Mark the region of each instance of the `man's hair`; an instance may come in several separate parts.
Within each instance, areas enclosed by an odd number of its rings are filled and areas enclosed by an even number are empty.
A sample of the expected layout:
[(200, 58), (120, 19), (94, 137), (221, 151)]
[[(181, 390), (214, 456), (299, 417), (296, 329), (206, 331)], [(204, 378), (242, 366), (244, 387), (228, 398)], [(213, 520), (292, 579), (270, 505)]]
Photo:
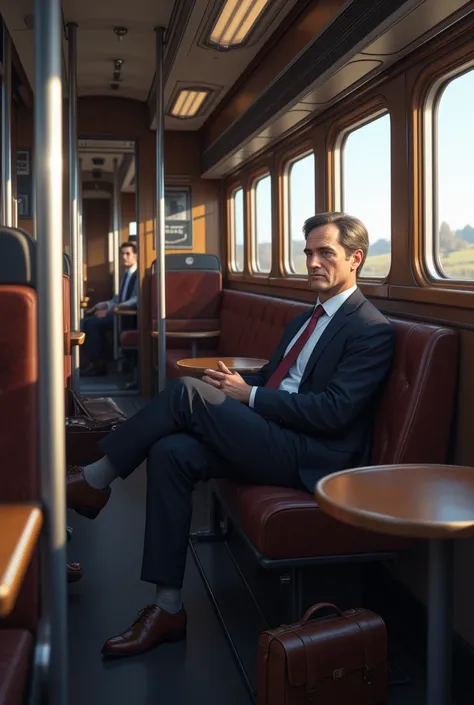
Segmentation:
[(137, 247), (135, 243), (133, 242), (128, 241), (121, 244), (120, 249), (122, 250), (125, 248), (131, 248), (135, 255), (136, 253), (137, 255)]
[(306, 240), (311, 231), (321, 226), (331, 224), (336, 225), (339, 231), (339, 241), (346, 253), (347, 257), (360, 248), (363, 252), (363, 257), (357, 271), (357, 275), (359, 275), (366, 259), (369, 247), (369, 242), (368, 231), (362, 222), (358, 219), (345, 213), (337, 212), (330, 212), (326, 213), (320, 213), (307, 219), (303, 226), (303, 232)]

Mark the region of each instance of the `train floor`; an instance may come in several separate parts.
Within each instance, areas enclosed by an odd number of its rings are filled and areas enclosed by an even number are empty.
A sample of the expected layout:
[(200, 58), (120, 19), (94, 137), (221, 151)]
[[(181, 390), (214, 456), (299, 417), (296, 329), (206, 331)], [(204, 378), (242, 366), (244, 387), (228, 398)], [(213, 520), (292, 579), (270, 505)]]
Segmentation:
[[(199, 705), (250, 705), (253, 700), (220, 623), (198, 566), (205, 568), (211, 588), (225, 617), (251, 685), (255, 684), (255, 652), (259, 632), (264, 626), (261, 615), (222, 544), (199, 544), (194, 555), (189, 551), (183, 598), (188, 615), (188, 632), (186, 641), (164, 645), (142, 656), (108, 661), (102, 659), (100, 651), (105, 640), (127, 628), (135, 618), (138, 611), (153, 599), (153, 587), (139, 580), (144, 525), (145, 469), (143, 465), (125, 482), (118, 480), (113, 484), (111, 500), (94, 522), (69, 512), (68, 522), (74, 530), (68, 549), (69, 560), (82, 562), (84, 570), (83, 580), (69, 586), (69, 627), (70, 705)], [(389, 705), (422, 705), (424, 701), (423, 670), (395, 644), (390, 643), (391, 677), (397, 682), (390, 686)], [(205, 525), (207, 502), (206, 486), (201, 486), (195, 493), (194, 529)], [(143, 404), (139, 397), (117, 397), (116, 401), (129, 416)]]

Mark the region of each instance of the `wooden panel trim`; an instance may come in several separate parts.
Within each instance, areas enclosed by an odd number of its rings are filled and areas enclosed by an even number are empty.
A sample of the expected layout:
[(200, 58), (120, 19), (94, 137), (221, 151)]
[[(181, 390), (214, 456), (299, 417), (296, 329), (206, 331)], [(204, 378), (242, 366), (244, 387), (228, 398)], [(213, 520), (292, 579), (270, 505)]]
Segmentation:
[(6, 617), (13, 609), (25, 575), (29, 565), (38, 540), (43, 522), (42, 510), (36, 505), (17, 504), (1, 504), (0, 509), (0, 524), (1, 528), (0, 549), (0, 617)]
[(405, 0), (379, 0), (375, 3), (371, 0), (356, 0), (339, 13), (333, 22), (328, 25), (288, 67), (249, 107), (229, 128), (225, 133), (203, 152), (202, 167), (204, 172), (209, 171), (236, 149), (252, 135), (258, 133), (266, 123), (293, 101), (303, 91), (361, 41), (386, 20), (403, 4)]
[[(424, 131), (425, 107), (432, 91), (436, 91), (434, 101), (435, 103), (444, 83), (450, 81), (462, 67), (474, 61), (474, 43), (471, 36), (465, 36), (465, 41), (456, 41), (444, 46), (441, 54), (437, 53), (429, 64), (408, 73), (409, 88), (412, 92), (409, 104), (411, 117), (410, 126), (412, 137), (409, 144), (413, 169), (413, 179), (411, 193), (412, 211), (410, 215), (413, 232), (413, 269), (416, 281), (422, 286), (427, 286), (445, 291), (452, 288), (458, 288), (464, 291), (468, 288), (474, 289), (474, 282), (470, 280), (447, 279), (433, 276), (427, 261), (430, 256), (426, 242), (427, 236), (434, 239), (434, 233), (427, 233), (425, 214), (424, 192), (425, 188), (425, 154)], [(434, 243), (432, 257), (436, 259), (436, 243)], [(437, 268), (436, 261), (433, 265)]]

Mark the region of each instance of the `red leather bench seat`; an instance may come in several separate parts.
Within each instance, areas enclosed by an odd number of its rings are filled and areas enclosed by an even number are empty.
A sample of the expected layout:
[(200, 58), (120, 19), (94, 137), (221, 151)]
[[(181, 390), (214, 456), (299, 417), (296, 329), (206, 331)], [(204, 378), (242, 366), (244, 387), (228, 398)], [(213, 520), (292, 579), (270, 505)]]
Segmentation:
[[(413, 463), (444, 463), (446, 459), (454, 402), (456, 372), (458, 361), (458, 336), (452, 329), (406, 320), (390, 319), (396, 330), (396, 353), (391, 373), (383, 394), (373, 435), (372, 464)], [(279, 488), (242, 485), (225, 480), (216, 480), (212, 484), (223, 504), (264, 558), (281, 559), (394, 551), (411, 545), (407, 540), (355, 529), (333, 520), (320, 510), (313, 496), (305, 492)], [(286, 326), (293, 316), (309, 307), (304, 304), (235, 291), (223, 291), (219, 353), (269, 358)]]
[(121, 332), (120, 337), (120, 341), (121, 347), (126, 348), (134, 348), (132, 349), (138, 348), (139, 344), (139, 331), (135, 329), (127, 330)]
[[(286, 327), (293, 317), (311, 307), (307, 304), (230, 290), (223, 290), (221, 297), (220, 321), (216, 327), (221, 332), (217, 350), (210, 347), (207, 341), (200, 342), (198, 349), (198, 357), (215, 356), (249, 356), (268, 359), (276, 347)], [(189, 349), (185, 349), (182, 344), (174, 346), (167, 341), (167, 378), (174, 378), (184, 375), (176, 365), (178, 360), (189, 357)]]
[(25, 630), (7, 629), (0, 629), (0, 705), (24, 705), (26, 698), (29, 672), (33, 646), (33, 638), (30, 632)]
[(225, 480), (219, 480), (215, 484), (221, 500), (262, 556), (269, 559), (305, 558), (315, 556), (329, 556), (364, 553), (377, 553), (401, 549), (409, 546), (409, 541), (402, 539), (392, 539), (388, 541), (386, 536), (366, 531), (351, 528), (333, 519), (319, 509), (313, 497), (307, 492), (277, 487), (267, 487), (236, 484)]

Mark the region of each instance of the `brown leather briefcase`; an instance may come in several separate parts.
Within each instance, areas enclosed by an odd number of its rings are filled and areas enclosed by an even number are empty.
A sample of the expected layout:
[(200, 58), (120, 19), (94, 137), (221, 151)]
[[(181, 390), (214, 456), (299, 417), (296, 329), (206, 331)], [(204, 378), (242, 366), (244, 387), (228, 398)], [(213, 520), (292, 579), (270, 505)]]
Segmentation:
[(109, 397), (94, 398), (80, 397), (70, 391), (67, 402), (69, 414), (66, 420), (66, 456), (68, 464), (83, 465), (93, 462), (103, 455), (96, 444), (104, 437), (127, 419), (116, 403)]
[[(337, 607), (329, 603), (319, 603), (309, 609), (298, 623), (262, 632), (259, 639), (258, 666), (257, 705), (305, 705), (310, 702), (316, 705), (383, 705), (387, 699), (387, 644), (385, 624), (380, 616), (366, 609), (353, 609), (342, 613)], [(337, 615), (310, 621), (311, 616), (324, 608), (331, 608)]]

